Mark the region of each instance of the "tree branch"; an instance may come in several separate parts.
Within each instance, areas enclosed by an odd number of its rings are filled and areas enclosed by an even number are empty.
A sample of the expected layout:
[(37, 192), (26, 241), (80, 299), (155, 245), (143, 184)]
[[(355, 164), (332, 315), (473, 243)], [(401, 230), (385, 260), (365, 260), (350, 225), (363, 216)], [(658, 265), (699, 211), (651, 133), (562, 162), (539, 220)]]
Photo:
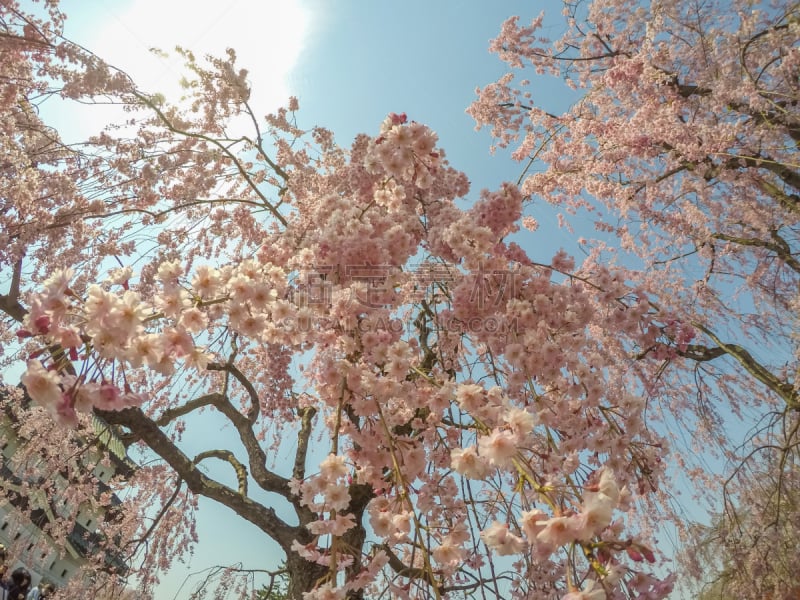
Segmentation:
[(763, 169), (772, 172), (786, 184), (800, 191), (800, 173), (791, 169), (786, 165), (769, 157), (757, 153), (755, 156), (738, 155), (734, 155), (727, 160), (723, 166), (730, 169), (742, 168), (742, 166)]
[(774, 230), (770, 232), (774, 242), (762, 240), (758, 238), (743, 238), (720, 233), (711, 235), (712, 238), (748, 246), (762, 247), (772, 251), (790, 268), (800, 274), (800, 262), (792, 254), (788, 243)]
[(298, 434), (298, 442), (292, 474), (295, 479), (302, 480), (305, 476), (305, 468), (310, 436), (313, 426), (313, 419), (317, 412), (315, 408), (311, 407), (307, 407), (303, 409), (299, 409), (299, 413), (301, 417), (301, 428)]
[[(234, 165), (248, 185), (259, 198), (263, 202), (263, 206), (267, 208), (278, 221), (284, 226), (289, 225), (286, 220), (275, 207), (259, 189), (238, 159), (226, 146), (220, 143), (220, 141), (203, 134), (186, 131), (174, 126), (170, 120), (153, 101), (144, 94), (135, 90), (132, 95), (142, 102), (149, 108), (155, 112), (161, 122), (170, 132), (190, 138), (202, 140), (211, 144), (218, 148), (232, 161)], [(275, 171), (280, 175), (282, 171)]]
[(230, 359), (226, 364), (216, 363), (212, 363), (208, 364), (207, 369), (213, 371), (223, 371), (228, 373), (234, 377), (246, 390), (250, 399), (250, 409), (247, 414), (248, 421), (251, 425), (256, 423), (260, 412), (260, 402), (258, 392), (252, 384), (242, 372), (231, 363)]
[(237, 430), (240, 439), (247, 452), (251, 475), (258, 485), (266, 491), (277, 493), (287, 499), (297, 508), (297, 499), (290, 491), (287, 479), (278, 475), (266, 468), (267, 456), (261, 447), (252, 427), (255, 422), (254, 410), (257, 418), (259, 407), (259, 400), (256, 390), (243, 374), (231, 364), (210, 363), (207, 368), (211, 370), (228, 372), (234, 376), (248, 392), (252, 404), (248, 416), (244, 415), (231, 404), (227, 397), (220, 395), (213, 405), (217, 410), (227, 417)]
[(127, 408), (119, 411), (106, 411), (95, 409), (96, 413), (111, 424), (123, 426), (136, 432), (142, 441), (169, 465), (186, 484), (193, 493), (212, 499), (229, 508), (274, 539), (288, 554), (291, 550), (292, 542), (296, 539), (306, 539), (307, 533), (303, 527), (291, 527), (278, 517), (274, 509), (262, 505), (228, 487), (202, 474), (194, 462), (185, 455), (159, 427), (138, 408)]
[(199, 397), (175, 408), (165, 410), (159, 418), (154, 422), (160, 427), (165, 427), (175, 419), (188, 414), (199, 408), (211, 405), (216, 406), (225, 400), (224, 396), (219, 393), (211, 393)]
[(382, 544), (377, 546), (380, 550), (384, 551), (388, 558), (388, 564), (397, 575), (412, 579), (421, 579), (433, 587), (439, 587), (439, 583), (432, 579), (431, 575), (426, 569), (418, 567), (409, 567), (395, 554), (387, 544)]
[(215, 449), (198, 453), (192, 462), (196, 465), (207, 458), (216, 458), (228, 462), (234, 469), (236, 473), (238, 485), (238, 492), (243, 496), (247, 496), (248, 492), (248, 488), (247, 481), (248, 475), (246, 467), (239, 461), (231, 451), (220, 449)]
[(700, 362), (712, 360), (724, 355), (729, 355), (757, 380), (764, 384), (782, 398), (791, 410), (800, 410), (800, 397), (792, 384), (782, 381), (761, 364), (744, 348), (736, 344), (722, 342), (711, 330), (699, 323), (692, 323), (692, 326), (702, 331), (719, 346), (715, 348), (707, 347), (700, 345), (688, 345), (685, 351), (678, 350), (678, 355)]

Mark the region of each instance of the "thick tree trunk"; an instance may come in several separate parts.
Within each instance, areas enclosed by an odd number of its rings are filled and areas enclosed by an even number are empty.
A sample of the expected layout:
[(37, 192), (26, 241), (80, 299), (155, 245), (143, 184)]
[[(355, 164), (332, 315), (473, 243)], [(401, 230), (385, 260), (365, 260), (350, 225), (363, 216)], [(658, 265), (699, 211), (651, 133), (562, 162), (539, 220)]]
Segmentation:
[[(357, 576), (362, 568), (362, 552), (366, 537), (366, 529), (362, 523), (365, 509), (370, 500), (374, 497), (374, 492), (370, 486), (363, 484), (350, 484), (349, 489), (351, 500), (346, 512), (354, 515), (357, 525), (343, 534), (342, 540), (353, 553), (353, 563), (345, 569), (345, 577), (349, 580)], [(328, 568), (308, 561), (304, 559), (291, 550), (285, 550), (287, 555), (287, 568), (289, 572), (290, 582), (288, 590), (288, 597), (292, 600), (302, 600), (304, 592), (310, 591), (328, 572)], [(304, 526), (299, 529), (300, 536), (298, 540), (301, 544), (310, 542), (313, 538), (308, 534), (308, 530)], [(351, 590), (347, 595), (347, 600), (363, 600), (364, 594), (363, 590)]]
[(303, 593), (311, 591), (315, 587), (318, 582), (328, 571), (327, 567), (308, 561), (293, 552), (287, 552), (287, 568), (289, 575), (288, 598), (291, 600), (303, 600)]

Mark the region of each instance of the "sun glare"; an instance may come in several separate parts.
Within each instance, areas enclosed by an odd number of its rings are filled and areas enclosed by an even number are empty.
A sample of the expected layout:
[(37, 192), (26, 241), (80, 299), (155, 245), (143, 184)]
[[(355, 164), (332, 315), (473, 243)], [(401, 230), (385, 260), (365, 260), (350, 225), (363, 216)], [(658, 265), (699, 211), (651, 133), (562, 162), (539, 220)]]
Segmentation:
[[(68, 16), (66, 36), (91, 50), (111, 65), (128, 73), (143, 92), (161, 94), (171, 103), (177, 102), (183, 93), (179, 83), (185, 72), (181, 58), (174, 49), (180, 45), (200, 57), (207, 55), (224, 56), (227, 47), (236, 49), (238, 66), (247, 70), (252, 89), (250, 103), (257, 115), (263, 115), (285, 105), (289, 96), (294, 93), (290, 85), (291, 74), (299, 60), (311, 28), (311, 11), (299, 0), (265, 1), (251, 0), (233, 0), (229, 2), (211, 2), (207, 0), (136, 0), (125, 3), (111, 3), (100, 0), (66, 0), (61, 4)], [(56, 111), (62, 119), (70, 122), (61, 135), (77, 139), (96, 132), (113, 117), (100, 107), (87, 111), (80, 107), (58, 106)]]
[[(176, 45), (184, 46), (199, 55), (205, 54), (222, 55), (229, 46), (235, 48), (240, 66), (249, 70), (256, 105), (265, 110), (271, 110), (284, 103), (289, 95), (288, 76), (299, 59), (309, 27), (309, 12), (296, 0), (276, 2), (260, 2), (256, 0), (241, 0), (224, 3), (192, 0), (135, 0), (126, 9), (116, 12), (112, 5), (103, 9), (108, 15), (105, 26), (98, 33), (95, 50), (114, 64), (129, 72), (140, 85), (166, 95), (169, 100), (173, 94), (180, 94), (179, 82), (182, 71), (180, 59), (173, 52)], [(171, 53), (169, 59), (153, 53), (152, 47)]]

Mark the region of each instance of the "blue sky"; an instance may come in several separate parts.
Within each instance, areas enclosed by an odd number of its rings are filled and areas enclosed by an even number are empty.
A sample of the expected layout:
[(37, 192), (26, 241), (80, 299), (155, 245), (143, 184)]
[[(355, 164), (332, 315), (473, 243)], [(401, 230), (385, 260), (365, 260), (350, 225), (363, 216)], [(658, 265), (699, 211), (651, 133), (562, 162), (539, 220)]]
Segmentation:
[[(489, 134), (474, 132), (474, 122), (464, 111), (475, 96), (474, 89), (496, 80), (506, 70), (502, 63), (487, 51), (489, 40), (498, 34), (502, 21), (516, 13), (526, 22), (544, 9), (557, 24), (561, 3), (553, 0), (488, 2), (445, 0), (412, 0), (401, 2), (280, 0), (188, 1), (121, 0), (63, 0), (62, 5), (69, 17), (65, 34), (129, 73), (148, 91), (175, 94), (180, 73), (179, 63), (149, 56), (148, 48), (157, 46), (167, 50), (180, 43), (197, 52), (222, 52), (228, 45), (238, 50), (241, 66), (250, 70), (254, 102), (262, 114), (271, 111), (290, 94), (299, 97), (301, 109), (297, 120), (303, 129), (318, 124), (332, 129), (339, 143), (346, 146), (358, 132), (375, 133), (387, 112), (407, 112), (409, 118), (426, 123), (436, 131), (452, 165), (466, 172), (473, 184), (473, 199), (481, 188), (495, 188), (503, 181), (518, 179), (522, 167), (503, 154), (489, 155)], [(199, 546), (188, 564), (175, 566), (163, 579), (157, 598), (186, 598), (202, 576), (192, 575), (212, 565), (242, 562), (246, 568), (273, 568), (281, 556), (275, 545), (226, 509), (202, 501), (198, 517)], [(535, 257), (550, 257), (560, 247), (571, 247), (573, 236), (555, 227), (553, 219), (536, 209), (542, 227), (526, 244)], [(59, 121), (65, 134), (79, 137), (101, 128), (105, 113), (95, 108), (76, 117), (65, 107), (52, 105), (53, 118)], [(533, 79), (534, 101), (550, 110), (564, 109), (570, 101), (568, 91), (555, 82)], [(208, 430), (200, 419), (191, 426), (203, 438), (216, 434), (223, 440), (230, 433)]]

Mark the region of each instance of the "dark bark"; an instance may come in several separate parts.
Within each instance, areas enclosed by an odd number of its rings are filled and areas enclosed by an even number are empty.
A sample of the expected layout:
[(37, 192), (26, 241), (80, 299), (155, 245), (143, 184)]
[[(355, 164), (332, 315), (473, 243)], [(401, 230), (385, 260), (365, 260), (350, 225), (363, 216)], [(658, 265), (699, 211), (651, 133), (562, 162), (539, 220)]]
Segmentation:
[(287, 593), (289, 600), (303, 600), (303, 593), (312, 590), (317, 584), (321, 582), (328, 572), (327, 567), (311, 562), (301, 557), (290, 550), (287, 554), (286, 567), (288, 572), (289, 582)]

